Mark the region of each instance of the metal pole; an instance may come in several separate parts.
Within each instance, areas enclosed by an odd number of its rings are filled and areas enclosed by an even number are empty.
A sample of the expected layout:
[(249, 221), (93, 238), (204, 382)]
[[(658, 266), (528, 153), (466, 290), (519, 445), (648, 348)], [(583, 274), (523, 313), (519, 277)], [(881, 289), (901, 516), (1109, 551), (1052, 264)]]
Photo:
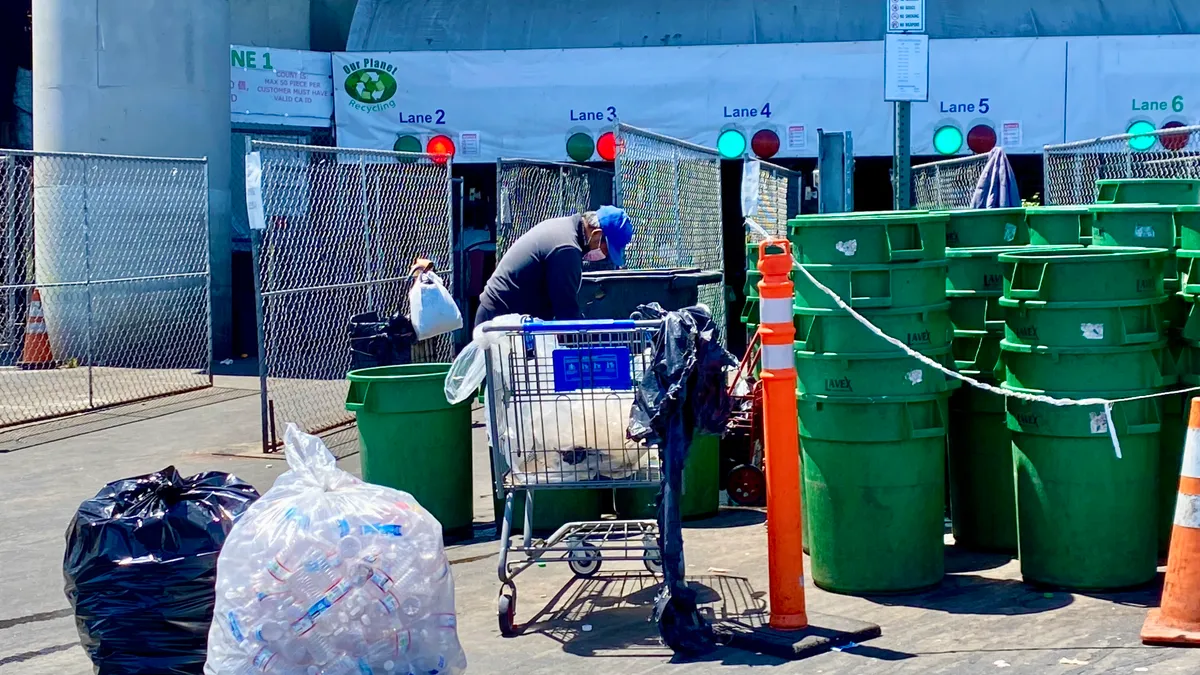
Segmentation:
[[(687, 267), (694, 264), (695, 254), (691, 241), (685, 241), (687, 234), (682, 225), (681, 219), (681, 197), (679, 151), (672, 146), (671, 171), (672, 169), (673, 188), (672, 215), (675, 233), (675, 241), (682, 245), (676, 248), (678, 252), (676, 262), (679, 267)], [(715, 242), (702, 243), (702, 245), (715, 245), (720, 251), (723, 243), (719, 240)], [(719, 211), (716, 218), (720, 219)]]
[(91, 165), (86, 163), (88, 160), (84, 160), (83, 213), (84, 257), (85, 277), (85, 284), (87, 299), (87, 313), (86, 330), (87, 336), (86, 345), (88, 397), (88, 408), (92, 408), (94, 403), (93, 336), (93, 301), (91, 283), (90, 246), (90, 222), (88, 205), (89, 195)]
[[(264, 276), (263, 261), (264, 231), (253, 228), (250, 230), (256, 319), (256, 336), (258, 356), (258, 372), (260, 388), (260, 408), (263, 454), (270, 453), (272, 446), (269, 436), (270, 432), (269, 422), (270, 418), (268, 385), (267, 376), (268, 371), (265, 341), (265, 311), (263, 290)], [(248, 156), (253, 151), (251, 138), (247, 136), (245, 140), (245, 151)], [(265, 206), (265, 188), (260, 196)]]
[(893, 194), (894, 210), (906, 210), (911, 208), (912, 183), (911, 178), (911, 103), (907, 101), (895, 101), (894, 108), (895, 142), (893, 162), (894, 189)]
[(209, 385), (213, 384), (213, 371), (214, 367), (213, 354), (213, 347), (214, 341), (212, 321), (213, 310), (212, 305), (211, 246), (211, 207), (209, 197), (209, 182), (208, 165), (206, 161), (202, 168), (203, 184), (203, 197), (205, 206), (204, 217), (204, 273), (205, 279), (204, 283), (206, 296), (204, 305), (206, 309), (206, 327), (208, 358), (207, 366)]

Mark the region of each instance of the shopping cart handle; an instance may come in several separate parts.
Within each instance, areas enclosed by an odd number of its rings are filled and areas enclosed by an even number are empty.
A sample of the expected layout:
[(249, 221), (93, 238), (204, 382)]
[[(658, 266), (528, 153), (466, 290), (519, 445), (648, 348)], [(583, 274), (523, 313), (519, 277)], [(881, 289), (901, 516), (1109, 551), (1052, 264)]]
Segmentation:
[(606, 319), (590, 320), (586, 319), (554, 321), (544, 321), (535, 319), (522, 323), (521, 329), (526, 332), (555, 332), (623, 330), (631, 330), (637, 327), (638, 322), (631, 320), (616, 320)]

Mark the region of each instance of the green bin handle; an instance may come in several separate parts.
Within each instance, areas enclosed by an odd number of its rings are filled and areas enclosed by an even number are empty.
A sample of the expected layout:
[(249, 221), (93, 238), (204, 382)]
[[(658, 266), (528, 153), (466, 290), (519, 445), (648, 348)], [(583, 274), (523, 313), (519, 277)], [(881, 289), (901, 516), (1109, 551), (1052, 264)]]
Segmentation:
[(362, 411), (365, 407), (369, 395), (370, 383), (366, 382), (351, 381), (347, 391), (345, 407), (348, 411), (357, 412)]
[(1121, 345), (1131, 345), (1155, 342), (1161, 339), (1158, 331), (1154, 330), (1143, 332), (1129, 332), (1126, 320), (1126, 311), (1145, 312), (1150, 313), (1152, 319), (1155, 312), (1155, 306), (1141, 306), (1143, 307), (1121, 308), (1120, 312), (1122, 335)]
[(1119, 184), (1115, 183), (1100, 183), (1099, 188), (1098, 195), (1096, 199), (1096, 203), (1115, 203)]
[(1189, 283), (1183, 285), (1183, 292), (1191, 295), (1200, 294), (1200, 265), (1197, 265), (1198, 258), (1187, 257), (1188, 262), (1186, 272), (1181, 272), (1181, 277), (1186, 277)]
[[(1153, 433), (1159, 431), (1162, 425), (1161, 417), (1159, 413), (1159, 406), (1155, 404), (1153, 400), (1140, 400), (1142, 401), (1125, 402), (1114, 405), (1114, 415), (1119, 408), (1121, 417), (1124, 422), (1124, 432), (1133, 434), (1144, 433)], [(1136, 403), (1140, 405), (1149, 405), (1149, 408), (1152, 412), (1153, 421), (1148, 422), (1141, 424), (1129, 424), (1125, 406), (1131, 403)], [(1117, 431), (1121, 431), (1119, 427)]]
[[(891, 296), (877, 297), (855, 297), (854, 292), (854, 277), (860, 272), (852, 271), (848, 273), (849, 275), (849, 285), (850, 291), (848, 300), (844, 298), (851, 307), (858, 308), (891, 308), (893, 300)], [(891, 281), (891, 270), (889, 269), (885, 271), (888, 276), (888, 288), (892, 288)]]
[[(1015, 299), (1023, 299), (1032, 300), (1041, 299), (1042, 288), (1044, 284), (1048, 265), (1044, 262), (1040, 263), (1022, 262), (1019, 261), (1014, 263), (1012, 279), (1008, 293), (1008, 297)], [(1022, 278), (1021, 271), (1023, 265), (1027, 268), (1033, 266), (1039, 266), (1040, 270), (1037, 274), (1037, 285), (1033, 288), (1016, 288), (1012, 286)]]
[[(924, 239), (920, 226), (912, 223), (904, 223), (900, 224), (885, 224), (889, 251), (889, 260), (893, 262), (908, 261), (915, 261), (924, 260), (927, 256), (924, 245)], [(893, 228), (903, 227), (915, 230), (919, 244), (918, 248), (912, 249), (898, 249), (893, 246), (892, 241), (892, 234)]]
[[(794, 321), (796, 332), (794, 341), (801, 351), (812, 352), (822, 352), (819, 327), (823, 317), (819, 315), (808, 315), (794, 314)], [(803, 326), (807, 320), (807, 327)]]
[[(937, 400), (930, 400), (932, 401), (910, 402), (905, 403), (905, 413), (908, 418), (908, 425), (910, 438), (914, 439), (925, 438), (932, 438), (943, 436), (947, 433), (946, 422), (941, 413), (941, 408), (938, 404)], [(911, 412), (914, 405), (933, 405), (940, 426), (924, 428), (918, 428)]]
[(1161, 387), (1178, 382), (1178, 375), (1175, 363), (1167, 349), (1160, 349), (1151, 355), (1155, 362), (1159, 374), (1152, 387)]

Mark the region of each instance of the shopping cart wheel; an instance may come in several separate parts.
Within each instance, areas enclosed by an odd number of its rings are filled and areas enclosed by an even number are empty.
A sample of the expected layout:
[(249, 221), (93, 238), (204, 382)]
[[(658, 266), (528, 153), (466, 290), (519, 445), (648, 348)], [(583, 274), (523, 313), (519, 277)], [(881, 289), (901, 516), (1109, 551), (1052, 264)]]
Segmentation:
[(513, 584), (505, 584), (501, 587), (498, 599), (498, 623), (500, 632), (503, 637), (512, 637), (517, 634), (515, 618), (516, 612), (516, 590)]
[(650, 573), (661, 576), (663, 572), (663, 566), (661, 550), (658, 547), (656, 538), (648, 535), (642, 539), (646, 548), (643, 552), (643, 563), (645, 567)]
[(578, 541), (570, 546), (568, 554), (568, 563), (570, 568), (576, 576), (586, 578), (592, 577), (599, 571), (601, 564), (601, 552), (595, 545), (585, 541)]
[(755, 466), (743, 464), (731, 469), (727, 477), (727, 492), (731, 500), (739, 506), (759, 506), (763, 504), (765, 497), (765, 478), (763, 472)]

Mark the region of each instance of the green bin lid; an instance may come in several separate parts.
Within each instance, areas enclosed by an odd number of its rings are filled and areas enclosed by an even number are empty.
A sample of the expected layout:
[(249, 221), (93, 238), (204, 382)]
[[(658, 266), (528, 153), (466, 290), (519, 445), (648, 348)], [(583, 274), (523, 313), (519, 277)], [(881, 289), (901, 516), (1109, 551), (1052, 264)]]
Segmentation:
[(1030, 250), (1053, 249), (1057, 250), (1077, 248), (1082, 248), (1082, 245), (1058, 245), (1054, 246), (1011, 246), (979, 247), (947, 248), (946, 253), (946, 258), (961, 258), (994, 257), (1000, 254), (1025, 251)]
[(1102, 256), (1113, 258), (1146, 258), (1150, 259), (1169, 256), (1170, 250), (1159, 248), (1122, 247), (1082, 247), (1078, 245), (1062, 245), (1058, 246), (1048, 246), (1026, 247), (1019, 251), (1000, 254), (999, 258), (1000, 262), (1029, 262), (1046, 261), (1087, 264)]
[(1177, 212), (1185, 212), (1189, 213), (1200, 212), (1200, 204), (1196, 205), (1179, 205), (1175, 207)]
[(847, 220), (863, 221), (912, 222), (936, 222), (949, 220), (945, 214), (932, 214), (927, 211), (875, 211), (873, 212), (853, 212), (829, 214), (814, 214), (795, 216), (788, 220), (788, 228), (802, 227), (843, 226)]
[(1088, 209), (1093, 212), (1110, 213), (1120, 213), (1124, 212), (1137, 213), (1173, 213), (1179, 208), (1175, 205), (1161, 204), (1093, 204), (1088, 206)]
[(930, 215), (946, 216), (952, 218), (960, 218), (983, 217), (991, 216), (998, 217), (1023, 214), (1025, 210), (1024, 207), (1012, 207), (1010, 208), (963, 209), (957, 210), (948, 210), (932, 211)]

